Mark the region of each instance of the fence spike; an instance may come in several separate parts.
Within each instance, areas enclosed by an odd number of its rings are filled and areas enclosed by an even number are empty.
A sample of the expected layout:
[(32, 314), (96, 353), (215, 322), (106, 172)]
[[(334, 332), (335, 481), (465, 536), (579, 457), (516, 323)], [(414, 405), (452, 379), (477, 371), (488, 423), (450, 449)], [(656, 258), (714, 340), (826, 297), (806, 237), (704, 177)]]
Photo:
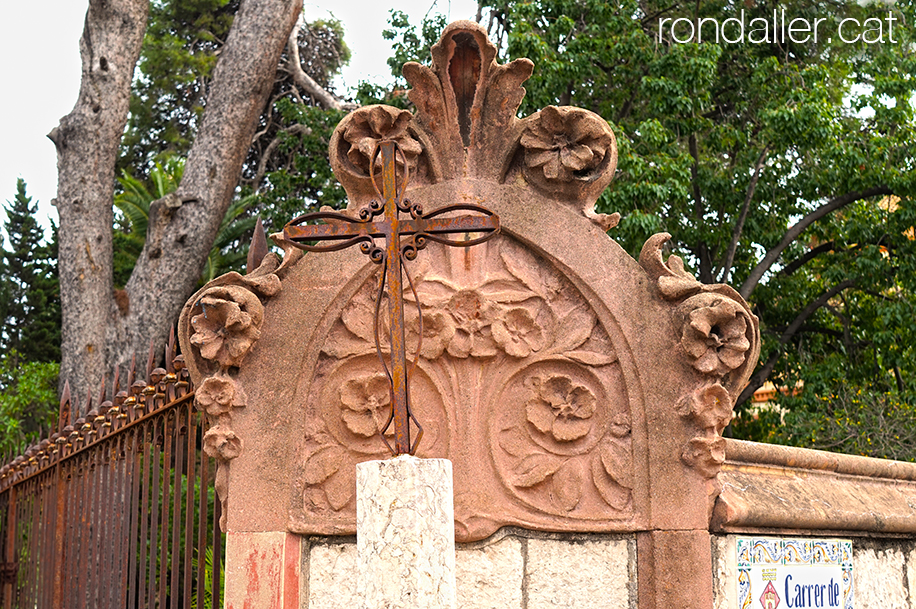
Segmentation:
[(105, 399), (106, 387), (106, 382), (107, 380), (106, 375), (103, 374), (98, 402), (96, 402), (100, 404)]
[(113, 375), (114, 379), (111, 393), (113, 398), (117, 394), (119, 387), (120, 366), (115, 363)]
[(249, 249), (246, 264), (246, 274), (250, 274), (259, 267), (264, 258), (268, 253), (268, 246), (266, 238), (266, 232), (263, 226), (260, 215), (257, 219)]
[(59, 411), (58, 430), (63, 430), (64, 427), (69, 424), (70, 420), (71, 398), (71, 392), (69, 382), (69, 380), (66, 380), (62, 394), (60, 404)]
[(146, 375), (145, 379), (148, 384), (152, 372), (155, 359), (155, 344), (153, 338), (150, 341), (149, 351), (146, 369)]
[(169, 373), (173, 373), (174, 369), (172, 361), (175, 356), (175, 351), (176, 329), (174, 324), (170, 328), (170, 332), (168, 341), (165, 352), (165, 359), (164, 357), (166, 372)]
[(128, 374), (127, 385), (128, 390), (132, 384), (133, 384), (136, 370), (136, 354), (132, 354), (131, 362)]

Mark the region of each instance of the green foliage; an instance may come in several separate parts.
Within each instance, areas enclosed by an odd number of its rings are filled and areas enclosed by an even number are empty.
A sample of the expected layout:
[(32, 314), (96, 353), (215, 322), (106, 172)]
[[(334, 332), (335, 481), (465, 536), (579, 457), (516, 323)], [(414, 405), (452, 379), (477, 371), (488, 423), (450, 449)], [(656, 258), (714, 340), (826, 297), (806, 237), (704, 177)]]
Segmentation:
[(57, 381), (59, 370), (59, 363), (52, 362), (23, 361), (23, 356), (14, 350), (8, 350), (0, 358), (0, 453), (21, 452), (38, 438), (40, 427), (46, 433), (56, 420), (58, 408), (57, 402)]
[[(213, 609), (212, 590), (212, 584), (214, 576), (213, 559), (213, 552), (211, 546), (206, 546), (204, 556), (204, 575), (202, 586), (204, 592), (202, 602), (198, 602), (198, 593), (199, 589), (195, 588), (192, 592), (191, 601), (191, 609)], [(221, 558), (219, 571), (220, 577), (219, 589), (221, 594), (225, 589), (225, 561)], [(192, 558), (194, 571), (198, 568), (199, 555), (199, 550), (197, 555)]]
[(154, 0), (150, 5), (150, 12), (130, 105), (130, 118), (121, 146), (121, 155), (117, 168), (143, 176), (154, 167), (154, 162), (172, 156), (185, 156), (196, 133), (196, 129), (206, 103), (208, 88), (220, 49), (227, 37), (240, 1), (236, 0)]
[[(346, 206), (346, 194), (333, 174), (328, 156), (329, 141), (337, 124), (343, 117), (345, 113), (298, 103), (288, 97), (277, 101), (277, 121), (280, 127), (277, 136), (279, 143), (271, 161), (267, 164), (259, 195), (259, 210), (265, 219), (265, 225), (271, 230), (280, 230), (285, 223), (295, 217), (326, 205), (339, 209)], [(299, 133), (289, 133), (285, 130), (294, 125), (301, 125), (305, 129)]]
[(744, 411), (733, 424), (737, 434), (765, 442), (801, 446), (872, 457), (912, 461), (916, 460), (916, 399), (912, 393), (881, 389), (872, 385), (848, 385), (845, 379), (838, 377), (833, 379), (834, 392), (797, 397), (782, 397), (779, 407)]
[(52, 241), (44, 244), (44, 232), (35, 218), (37, 207), (27, 195), (25, 182), (20, 178), (17, 182), (17, 194), (4, 208), (7, 217), (4, 226), (8, 239), (7, 247), (2, 250), (4, 273), (1, 287), (3, 324), (0, 346), (5, 352), (13, 352), (26, 361), (45, 362), (57, 361), (60, 356), (60, 332), (61, 320), (59, 286), (57, 271), (57, 252), (56, 227), (52, 233)]
[[(536, 63), (520, 113), (525, 116), (549, 104), (582, 106), (607, 118), (617, 137), (620, 154), (616, 179), (598, 201), (598, 212), (621, 212), (623, 219), (611, 235), (635, 257), (650, 234), (665, 231), (675, 236), (670, 251), (681, 256), (703, 282), (743, 285), (761, 325), (764, 341), (761, 363), (772, 359), (770, 379), (780, 387), (805, 382), (801, 395), (778, 400), (788, 414), (774, 422), (771, 413), (744, 413), (734, 432), (749, 437), (828, 446), (836, 436), (825, 423), (823, 439), (816, 432), (832, 411), (856, 412), (865, 439), (886, 433), (877, 416), (865, 416), (860, 409), (881, 410), (902, 426), (916, 395), (916, 345), (910, 327), (916, 303), (913, 227), (916, 223), (916, 116), (916, 48), (913, 27), (916, 2), (868, 5), (793, 0), (777, 6), (792, 18), (821, 19), (821, 34), (835, 33), (840, 20), (895, 17), (894, 43), (886, 30), (883, 44), (843, 43), (836, 34), (797, 44), (789, 40), (726, 43), (706, 34), (702, 43), (672, 41), (670, 26), (674, 19), (711, 19), (720, 24), (732, 17), (772, 19), (773, 2), (603, 2), (599, 0), (538, 0), (489, 4), (490, 14), (507, 34), (503, 61), (526, 55)], [(751, 271), (783, 239), (790, 226), (829, 201), (873, 187), (895, 194), (892, 200), (876, 197), (857, 200), (823, 216), (783, 250), (758, 283)], [(851, 399), (838, 403), (844, 382), (868, 395), (853, 408)], [(821, 305), (793, 330), (793, 321), (813, 302)], [(819, 297), (845, 281), (850, 286), (823, 302)], [(838, 449), (861, 452), (859, 444), (836, 443)], [(894, 456), (916, 456), (910, 447)]]
[[(183, 175), (185, 159), (178, 157), (171, 157), (162, 163), (156, 162), (147, 183), (124, 171), (118, 181), (122, 190), (114, 197), (114, 204), (120, 213), (116, 219), (114, 234), (114, 285), (122, 288), (127, 282), (145, 243), (150, 207), (153, 202), (175, 191)], [(220, 275), (232, 270), (241, 271), (245, 265), (251, 234), (257, 218), (246, 213), (257, 200), (257, 195), (248, 195), (232, 202), (222, 220), (201, 278), (201, 283), (205, 283)]]

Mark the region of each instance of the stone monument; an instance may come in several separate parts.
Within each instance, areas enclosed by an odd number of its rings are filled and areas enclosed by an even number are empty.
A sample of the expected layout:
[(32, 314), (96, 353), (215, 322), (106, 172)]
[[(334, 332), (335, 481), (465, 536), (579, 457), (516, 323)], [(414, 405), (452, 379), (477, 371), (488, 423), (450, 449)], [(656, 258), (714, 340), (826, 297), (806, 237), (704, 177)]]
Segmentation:
[[(700, 285), (676, 256), (662, 257), (667, 233), (649, 238), (636, 262), (611, 238), (618, 216), (594, 213), (594, 203), (613, 178), (617, 143), (606, 121), (583, 108), (550, 106), (522, 119), (516, 113), (534, 64), (524, 58), (500, 66), (485, 31), (471, 21), (449, 25), (432, 51), (433, 66), (404, 65), (416, 114), (386, 106), (363, 107), (344, 118), (330, 142), (331, 165), (350, 197), (346, 213), (353, 218), (377, 196), (369, 173), (378, 141), (396, 141), (411, 177), (406, 195), (428, 212), (457, 203), (485, 206), (500, 218), (500, 235), (466, 250), (431, 243), (404, 267), (414, 290), (405, 292), (406, 351), (420, 353), (410, 381), (412, 412), (425, 431), (416, 456), (450, 459), (454, 472), (454, 525), (457, 542), (482, 540), (506, 525), (540, 531), (636, 534), (639, 607), (711, 608), (713, 587), (709, 524), (725, 442), (720, 434), (732, 417), (732, 405), (758, 360), (758, 322), (738, 293), (724, 285)], [(355, 249), (305, 255), (281, 235), (273, 235), (285, 256), (270, 254), (248, 275), (230, 273), (211, 282), (189, 300), (180, 319), (180, 336), (197, 389), (197, 402), (212, 422), (204, 448), (219, 460), (217, 486), (228, 536), (227, 599), (280, 600), (285, 608), (298, 602), (298, 547), (303, 535), (353, 535), (356, 530), (356, 464), (391, 456), (380, 435), (391, 412), (391, 391), (376, 354), (374, 321), (380, 268)]]

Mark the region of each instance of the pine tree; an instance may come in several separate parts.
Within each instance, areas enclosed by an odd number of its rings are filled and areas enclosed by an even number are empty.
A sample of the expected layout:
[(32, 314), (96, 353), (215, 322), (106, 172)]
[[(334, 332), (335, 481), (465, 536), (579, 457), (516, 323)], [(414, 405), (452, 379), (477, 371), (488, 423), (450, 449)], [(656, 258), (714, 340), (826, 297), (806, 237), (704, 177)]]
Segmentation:
[(57, 362), (60, 356), (60, 308), (59, 283), (57, 275), (56, 227), (50, 244), (43, 244), (44, 232), (35, 217), (37, 207), (27, 195), (25, 182), (20, 178), (17, 182), (17, 194), (4, 208), (7, 218), (4, 225), (9, 243), (3, 249), (3, 261), (5, 268), (3, 284), (3, 326), (0, 344), (5, 352), (15, 351), (22, 360), (34, 362)]

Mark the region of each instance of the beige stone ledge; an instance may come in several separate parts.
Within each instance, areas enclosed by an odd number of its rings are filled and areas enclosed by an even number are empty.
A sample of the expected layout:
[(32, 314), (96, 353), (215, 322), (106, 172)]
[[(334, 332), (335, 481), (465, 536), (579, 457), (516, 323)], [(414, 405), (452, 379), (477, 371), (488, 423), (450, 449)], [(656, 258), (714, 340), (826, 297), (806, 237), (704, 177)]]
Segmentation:
[(916, 464), (859, 457), (798, 448), (728, 440), (726, 446), (726, 461), (718, 477), (722, 489), (714, 509), (710, 530), (714, 532), (780, 534), (831, 533), (868, 536), (879, 535), (891, 536), (916, 533)]

